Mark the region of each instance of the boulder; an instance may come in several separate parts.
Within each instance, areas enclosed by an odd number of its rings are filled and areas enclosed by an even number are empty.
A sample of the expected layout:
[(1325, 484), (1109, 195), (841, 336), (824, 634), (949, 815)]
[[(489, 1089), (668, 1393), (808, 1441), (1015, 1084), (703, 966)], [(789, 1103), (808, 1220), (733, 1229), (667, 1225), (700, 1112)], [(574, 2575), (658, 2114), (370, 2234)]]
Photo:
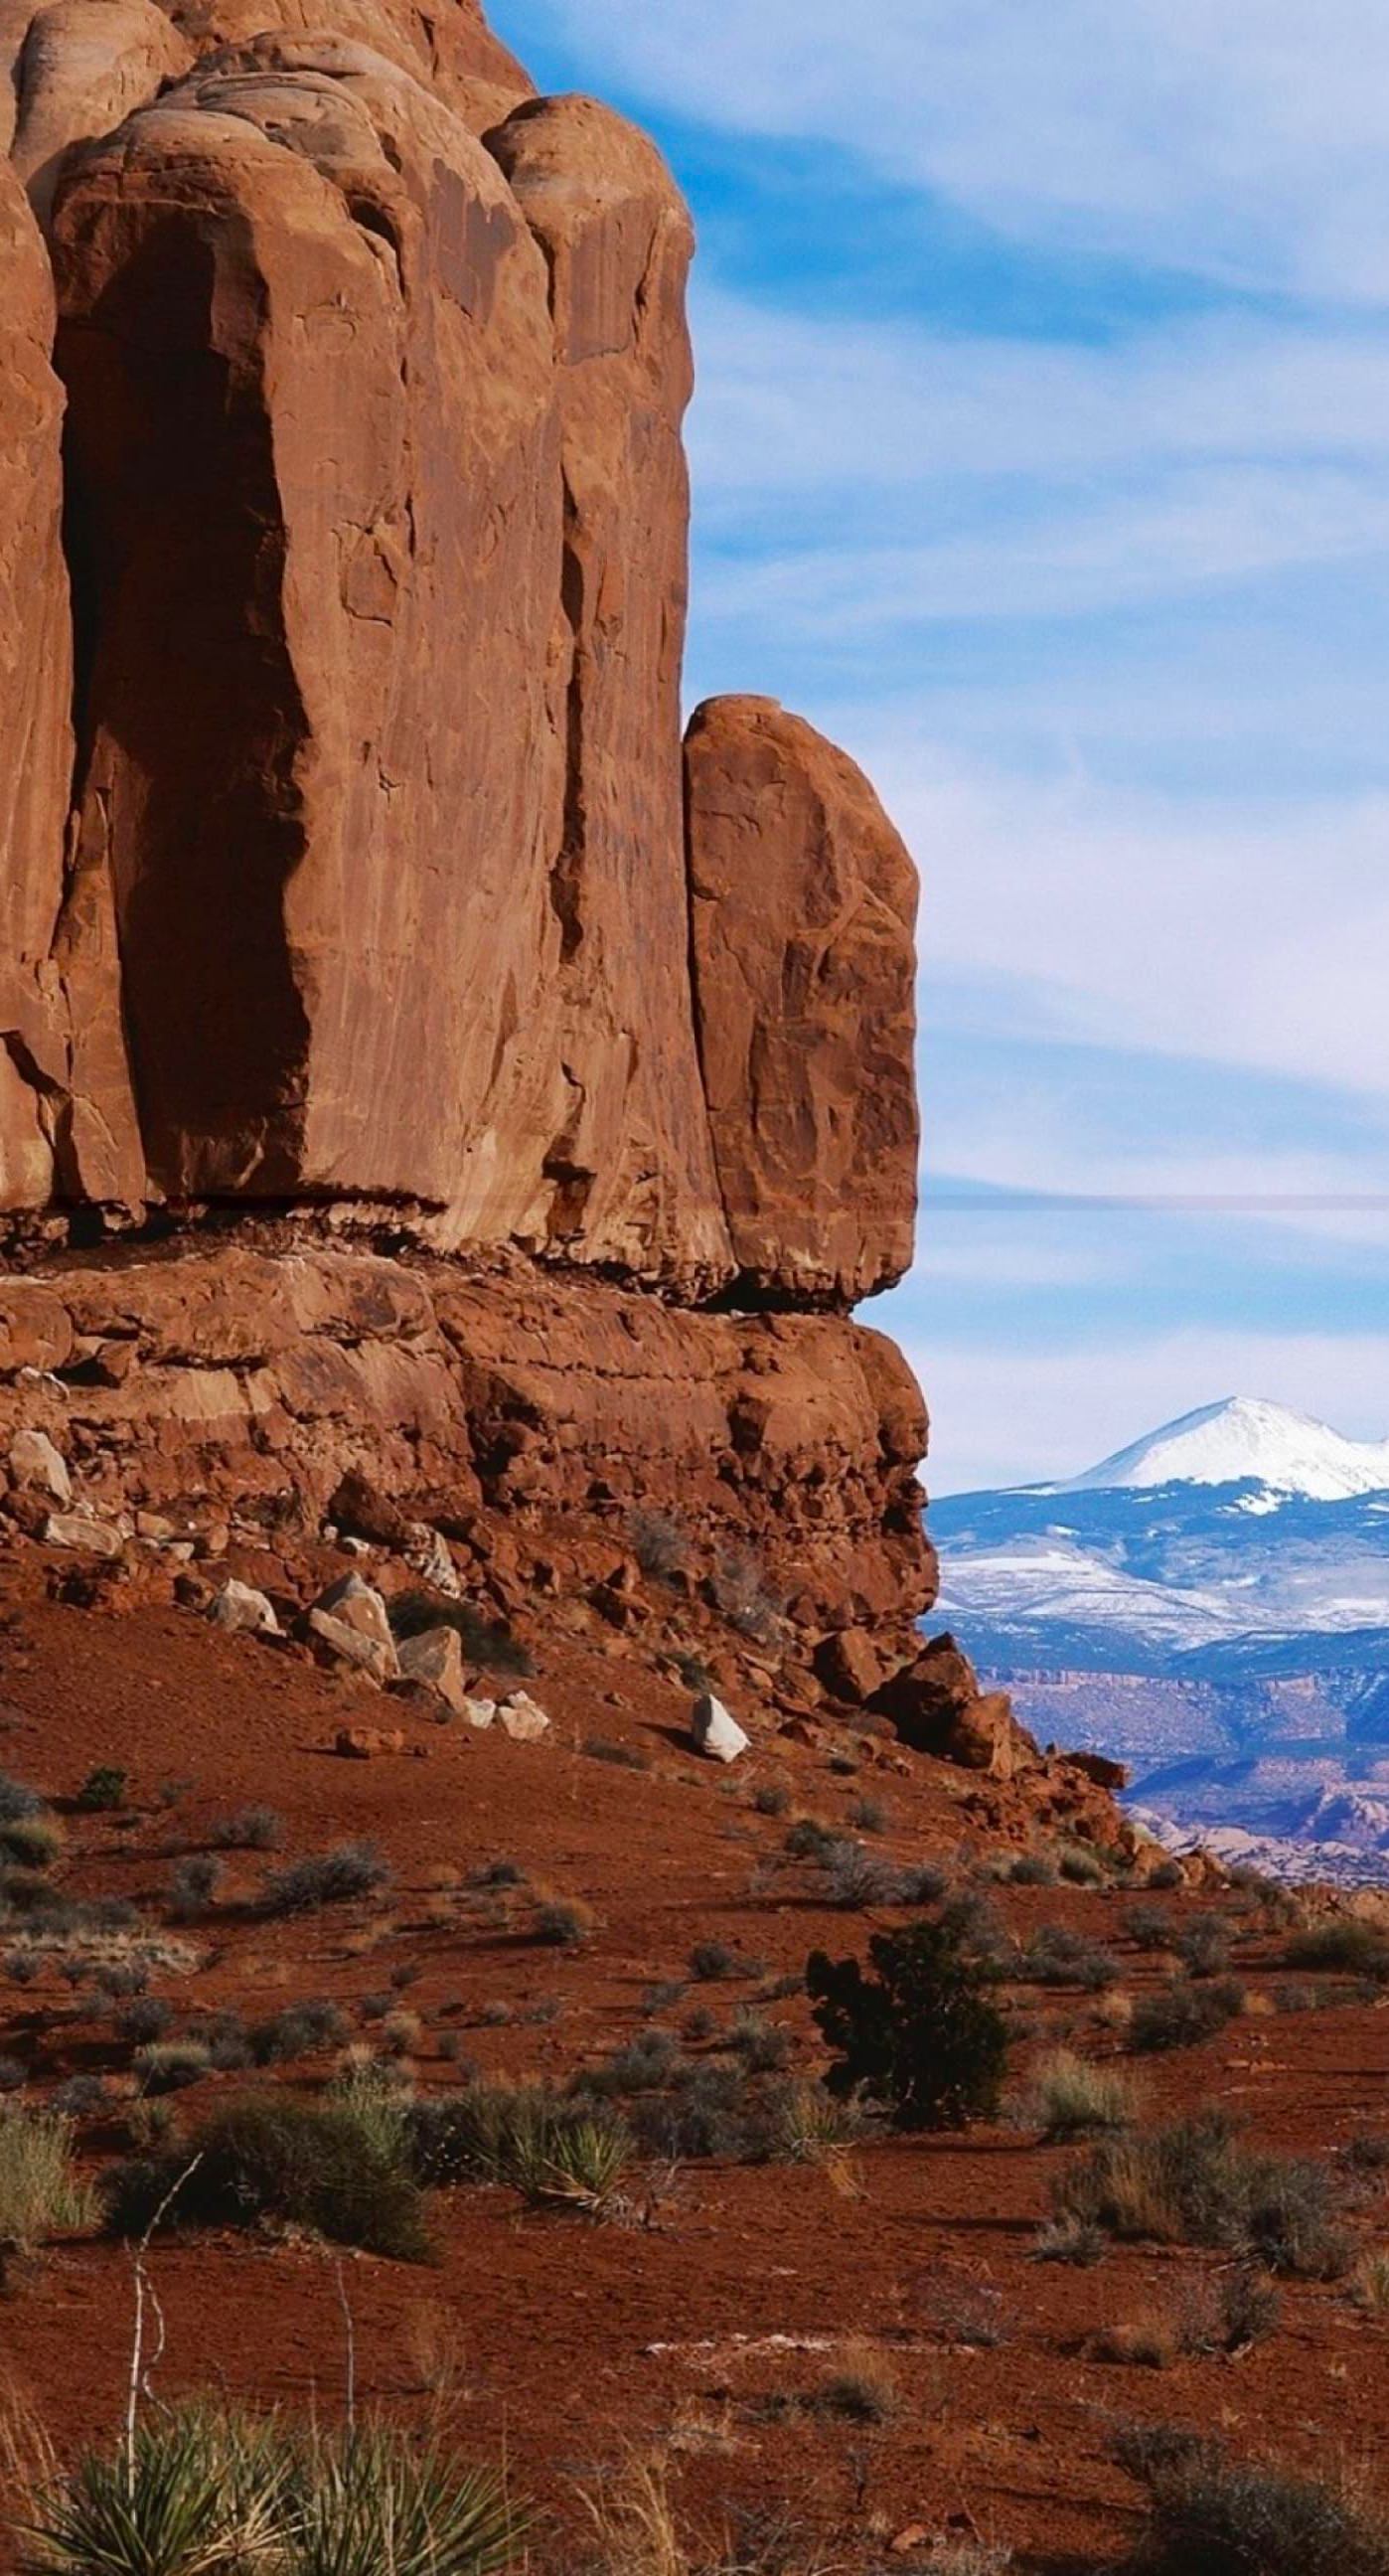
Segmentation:
[(1040, 1762), (1040, 1753), (1034, 1740), (1015, 1718), (1008, 1694), (1000, 1692), (978, 1697), (955, 1711), (937, 1746), (925, 1749), (938, 1750), (940, 1758), (999, 1780), (1007, 1781)]
[(771, 699), (736, 697), (709, 700), (693, 715), (685, 750), (691, 936), (698, 1035), (719, 1182), (735, 1260), (744, 1280), (763, 1293), (845, 1307), (900, 1278), (911, 1262), (917, 1190), (918, 1124), (915, 1087), (915, 921), (918, 887), (913, 862), (866, 779), (847, 756)]
[(78, 1551), (108, 1560), (119, 1558), (123, 1554), (124, 1540), (119, 1530), (84, 1513), (50, 1513), (44, 1523), (43, 1536), (47, 1544), (66, 1550)]
[(468, 1696), (464, 1699), (460, 1713), (466, 1723), (475, 1730), (484, 1731), (493, 1725), (498, 1715), (497, 1705), (494, 1701)]
[(697, 1697), (692, 1710), (690, 1723), (691, 1739), (697, 1749), (711, 1759), (727, 1764), (733, 1763), (750, 1749), (751, 1740), (721, 1701), (711, 1693)]
[(871, 1708), (892, 1721), (903, 1741), (921, 1750), (934, 1750), (934, 1743), (923, 1740), (949, 1726), (956, 1712), (980, 1698), (980, 1682), (973, 1666), (952, 1635), (943, 1633), (928, 1641), (912, 1662), (890, 1677), (872, 1696)]
[(1121, 1792), (1128, 1787), (1131, 1774), (1127, 1764), (1094, 1751), (1083, 1750), (1071, 1752), (1064, 1757), (1070, 1768), (1081, 1773), (1085, 1778), (1100, 1787), (1115, 1793)]
[(870, 1701), (884, 1679), (884, 1660), (870, 1633), (860, 1628), (835, 1631), (820, 1641), (813, 1658), (815, 1672), (827, 1691), (837, 1699), (855, 1705)]
[(384, 1730), (354, 1725), (339, 1729), (334, 1740), (334, 1752), (344, 1758), (366, 1760), (382, 1756), (399, 1756), (406, 1750), (405, 1736), (398, 1730)]
[(280, 1625), (273, 1606), (265, 1593), (232, 1577), (223, 1584), (210, 1605), (206, 1614), (212, 1623), (231, 1632), (247, 1632), (270, 1635), (280, 1634)]
[(317, 1598), (313, 1608), (329, 1615), (334, 1621), (385, 1648), (394, 1650), (395, 1642), (386, 1603), (381, 1593), (356, 1573), (350, 1573), (330, 1584)]
[(551, 1721), (548, 1716), (526, 1692), (518, 1691), (508, 1695), (497, 1707), (496, 1716), (504, 1732), (511, 1740), (524, 1743), (538, 1741), (550, 1730)]
[(9, 1446), (8, 1461), (11, 1478), (17, 1488), (40, 1495), (63, 1510), (72, 1502), (72, 1480), (65, 1460), (47, 1434), (36, 1428), (22, 1428), (16, 1433)]
[(350, 1666), (382, 1687), (399, 1676), (399, 1664), (394, 1644), (385, 1645), (378, 1638), (348, 1625), (325, 1610), (314, 1608), (307, 1615), (306, 1630), (319, 1660)]
[(404, 1680), (426, 1687), (459, 1716), (463, 1716), (469, 1707), (460, 1637), (453, 1627), (442, 1625), (402, 1640), (397, 1649), (400, 1674)]

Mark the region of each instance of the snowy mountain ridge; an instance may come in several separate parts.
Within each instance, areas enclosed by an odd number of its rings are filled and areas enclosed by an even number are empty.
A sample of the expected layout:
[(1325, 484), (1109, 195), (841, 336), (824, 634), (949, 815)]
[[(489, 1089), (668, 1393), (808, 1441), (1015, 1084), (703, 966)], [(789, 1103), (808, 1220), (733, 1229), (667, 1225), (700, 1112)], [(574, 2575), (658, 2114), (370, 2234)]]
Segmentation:
[(1273, 1494), (1297, 1495), (1309, 1500), (1334, 1501), (1389, 1490), (1389, 1440), (1366, 1442), (1349, 1440), (1326, 1424), (1265, 1400), (1238, 1396), (1194, 1411), (1164, 1426), (1074, 1478), (1038, 1490), (1059, 1493), (1151, 1488), (1177, 1483), (1216, 1486), (1255, 1482)]

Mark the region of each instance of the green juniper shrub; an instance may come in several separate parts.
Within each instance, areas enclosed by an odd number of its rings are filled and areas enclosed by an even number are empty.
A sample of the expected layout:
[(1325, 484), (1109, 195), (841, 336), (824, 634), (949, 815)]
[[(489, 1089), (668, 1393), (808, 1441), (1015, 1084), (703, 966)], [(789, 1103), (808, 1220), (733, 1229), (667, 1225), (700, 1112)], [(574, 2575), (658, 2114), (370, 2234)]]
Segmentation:
[(326, 2239), (405, 2261), (425, 2261), (430, 2251), (419, 2184), (400, 2157), (392, 2155), (347, 2104), (309, 2104), (277, 2096), (253, 2096), (210, 2115), (178, 2148), (117, 2166), (105, 2180), (108, 2227), (118, 2236), (141, 2236), (168, 2201), (160, 2224), (248, 2228), (272, 2221), (309, 2227)]
[(1194, 2046), (1215, 2035), (1244, 2010), (1244, 1988), (1235, 1979), (1221, 1978), (1198, 1984), (1183, 1978), (1173, 1978), (1161, 1987), (1136, 1999), (1129, 2030), (1130, 2047), (1144, 2054)]
[(826, 2086), (837, 2098), (860, 2093), (885, 2106), (898, 2126), (907, 2129), (955, 2128), (996, 2112), (1007, 2063), (1008, 2025), (986, 1990), (991, 1978), (952, 1924), (937, 1919), (873, 1937), (868, 1946), (873, 1973), (867, 1976), (857, 1958), (833, 1962), (819, 1951), (807, 1962), (806, 1981), (818, 2026), (833, 2055)]

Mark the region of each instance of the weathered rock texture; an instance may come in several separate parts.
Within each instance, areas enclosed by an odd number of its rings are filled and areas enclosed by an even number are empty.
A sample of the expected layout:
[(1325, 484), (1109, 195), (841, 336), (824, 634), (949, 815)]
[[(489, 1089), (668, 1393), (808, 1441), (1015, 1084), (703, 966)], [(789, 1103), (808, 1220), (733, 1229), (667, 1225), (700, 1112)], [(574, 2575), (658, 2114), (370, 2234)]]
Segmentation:
[(222, 1244), (152, 1259), (47, 1270), (42, 1278), (0, 1281), (0, 1458), (21, 1430), (45, 1433), (70, 1469), (81, 1511), (116, 1527), (154, 1513), (176, 1530), (221, 1524), (230, 1512), (273, 1536), (305, 1540), (356, 1495), (370, 1497), (375, 1529), (424, 1523), (464, 1536), (496, 1521), (550, 1535), (604, 1526), (619, 1545), (640, 1510), (678, 1508), (695, 1558), (723, 1590), (741, 1633), (751, 1629), (732, 1552), (745, 1550), (779, 1615), (808, 1636), (865, 1619), (902, 1638), (934, 1589), (914, 1473), (927, 1437), (921, 1402), (904, 1361), (884, 1337), (830, 1317), (688, 1315), (638, 1290), (539, 1272), (515, 1260), (479, 1270), (441, 1259), (411, 1264), (326, 1246), (279, 1252)]
[(758, 1292), (849, 1302), (899, 1278), (911, 1261), (918, 1127), (913, 1067), (916, 870), (867, 780), (849, 758), (772, 700), (735, 697), (708, 701), (693, 717), (686, 744), (692, 942), (699, 1040), (720, 1183), (738, 1269)]
[[(915, 1195), (911, 863), (858, 771), (808, 728), (762, 700), (714, 701), (681, 746), (680, 679), (686, 608), (689, 215), (655, 146), (591, 99), (543, 99), (465, 0), (0, 0), (0, 461), (0, 1197), (14, 1245), (49, 1266), (0, 1298), (0, 1429), (49, 1433), (78, 1472), (77, 1522), (207, 1507), (316, 1525), (337, 1492), (400, 1524), (409, 1563), (455, 1583), (444, 1521), (688, 1511), (729, 1618), (749, 1637), (789, 1616), (860, 1695), (878, 1678), (871, 1648), (827, 1650), (837, 1631), (909, 1627), (932, 1590), (914, 1479), (925, 1415), (900, 1359), (841, 1313), (906, 1265)], [(186, 1230), (182, 1250), (60, 1267), (65, 1224), (94, 1241), (112, 1227)], [(323, 1245), (350, 1233), (412, 1250), (414, 1268)], [(632, 1602), (605, 1578), (603, 1615), (621, 1628)]]

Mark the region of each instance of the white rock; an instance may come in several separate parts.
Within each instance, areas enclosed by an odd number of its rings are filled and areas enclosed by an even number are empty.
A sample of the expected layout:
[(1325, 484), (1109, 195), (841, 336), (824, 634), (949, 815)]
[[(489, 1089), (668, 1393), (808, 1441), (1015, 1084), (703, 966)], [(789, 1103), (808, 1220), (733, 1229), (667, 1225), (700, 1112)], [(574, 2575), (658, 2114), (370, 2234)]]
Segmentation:
[(348, 1624), (328, 1611), (316, 1606), (310, 1610), (306, 1623), (311, 1639), (336, 1661), (349, 1665), (382, 1686), (398, 1677), (400, 1668), (395, 1646)]
[(385, 1600), (379, 1591), (356, 1573), (349, 1573), (332, 1584), (318, 1596), (313, 1608), (340, 1624), (394, 1652), (394, 1641)]
[(211, 1622), (231, 1632), (247, 1632), (271, 1635), (280, 1634), (279, 1622), (271, 1602), (263, 1592), (232, 1577), (225, 1583), (210, 1606), (207, 1615)]
[(447, 1545), (440, 1532), (426, 1523), (412, 1524), (404, 1553), (405, 1563), (434, 1591), (446, 1598), (456, 1599), (462, 1596), (462, 1582)]
[(471, 1727), (480, 1731), (491, 1727), (497, 1718), (497, 1707), (496, 1702), (468, 1697), (464, 1699), (460, 1714)]
[(550, 1730), (550, 1721), (546, 1713), (522, 1690), (508, 1696), (498, 1707), (497, 1716), (503, 1730), (511, 1740), (519, 1742), (537, 1741)]
[(50, 1514), (45, 1522), (44, 1539), (51, 1545), (113, 1560), (121, 1555), (124, 1543), (119, 1530), (80, 1513), (68, 1514)]
[(20, 1488), (41, 1493), (62, 1510), (72, 1502), (72, 1480), (66, 1462), (48, 1435), (38, 1428), (22, 1428), (16, 1432), (9, 1448), (8, 1462), (15, 1484)]
[(468, 1707), (461, 1643), (457, 1630), (444, 1624), (402, 1640), (397, 1650), (401, 1677), (429, 1688), (458, 1715), (463, 1715)]
[(691, 1716), (691, 1736), (696, 1747), (710, 1758), (729, 1765), (750, 1749), (751, 1740), (724, 1705), (713, 1694), (704, 1694), (695, 1701)]

